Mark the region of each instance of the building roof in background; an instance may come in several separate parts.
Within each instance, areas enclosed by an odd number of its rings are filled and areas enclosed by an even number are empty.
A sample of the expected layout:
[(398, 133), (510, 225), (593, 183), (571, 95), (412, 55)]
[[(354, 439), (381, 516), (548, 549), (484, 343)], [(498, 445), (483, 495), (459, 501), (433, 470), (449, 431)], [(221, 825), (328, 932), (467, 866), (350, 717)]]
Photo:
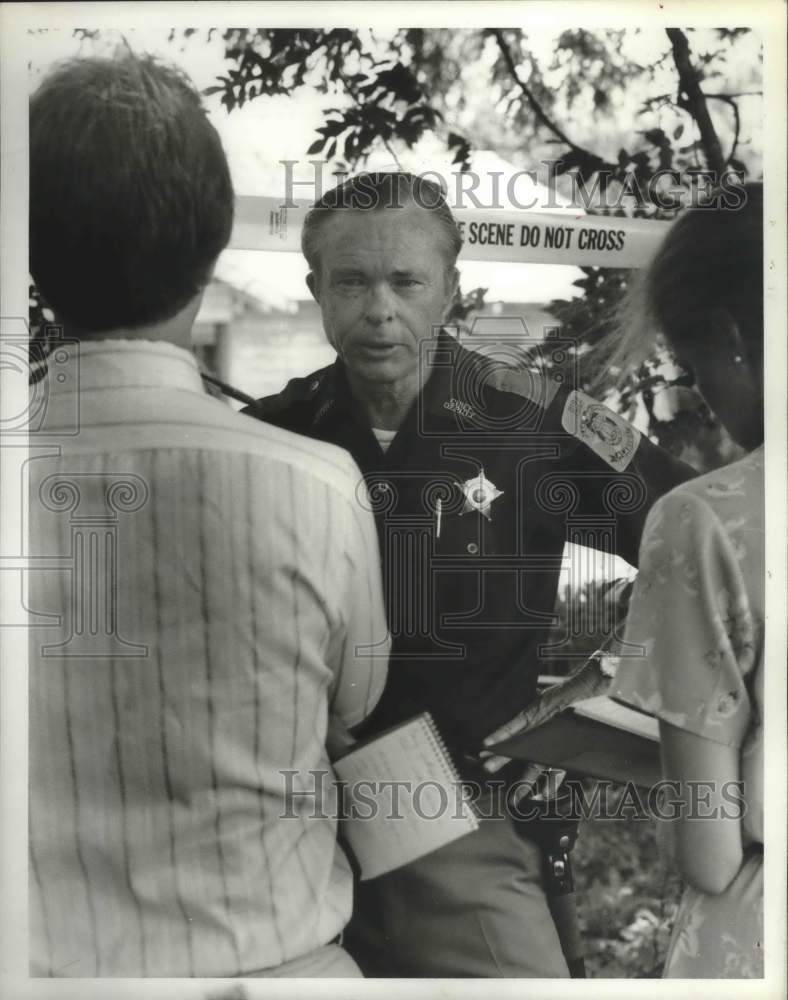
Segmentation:
[[(282, 291), (278, 274), (271, 273), (270, 258), (278, 255), (232, 251), (226, 251), (217, 261), (212, 284), (217, 282), (230, 288), (239, 296), (242, 303), (263, 314), (274, 311), (294, 313), (298, 308), (295, 299)], [(207, 320), (203, 316), (203, 311), (208, 317), (207, 302), (198, 316), (198, 322)]]

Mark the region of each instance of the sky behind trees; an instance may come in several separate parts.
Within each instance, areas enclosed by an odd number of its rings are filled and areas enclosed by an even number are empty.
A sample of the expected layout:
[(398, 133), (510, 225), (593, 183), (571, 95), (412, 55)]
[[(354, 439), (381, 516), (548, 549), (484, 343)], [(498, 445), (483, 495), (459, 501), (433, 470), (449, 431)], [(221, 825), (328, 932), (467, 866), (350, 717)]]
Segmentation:
[[(517, 65), (521, 80), (551, 91), (552, 113), (575, 142), (613, 159), (621, 146), (632, 147), (632, 131), (657, 127), (674, 132), (687, 118), (659, 104), (646, 117), (637, 114), (645, 99), (675, 90), (675, 71), (669, 58), (670, 45), (663, 29), (625, 29), (599, 49), (579, 52), (557, 48), (563, 31), (543, 26), (527, 32), (528, 59)], [(295, 176), (302, 181), (313, 178), (307, 152), (330, 107), (346, 108), (351, 99), (339, 88), (324, 94), (309, 84), (288, 95), (262, 96), (228, 112), (218, 92), (204, 98), (226, 150), (238, 194), (282, 194), (285, 170), (280, 160), (296, 161)], [(495, 46), (491, 37), (481, 41), (478, 29), (444, 29), (446, 53), (458, 61), (456, 79), (443, 81), (441, 100), (449, 127), (469, 137), (477, 150), (487, 152), (472, 164), (500, 162), (515, 169), (531, 169), (541, 160), (556, 156), (556, 147), (542, 136), (526, 136), (509, 113), (513, 88), (510, 81), (494, 80)], [(109, 52), (127, 44), (138, 52), (150, 52), (177, 63), (191, 76), (200, 91), (211, 87), (229, 69), (222, 32), (141, 23), (127, 28), (45, 29), (30, 32), (29, 83), (33, 90), (44, 72), (62, 58)], [(545, 302), (579, 295), (573, 283), (581, 273), (573, 267), (465, 262), (461, 266), (464, 289), (488, 287), (488, 300)], [(760, 157), (760, 39), (754, 34), (736, 40), (735, 51), (726, 59), (723, 80), (709, 80), (709, 89), (748, 94), (738, 99), (740, 120), (739, 155), (751, 173), (757, 173)], [(426, 132), (411, 149), (376, 142), (366, 165), (376, 169), (438, 170), (445, 176), (459, 169), (439, 132)], [(227, 251), (239, 271), (252, 270), (264, 274), (273, 298), (306, 299), (305, 266), (298, 255)], [(731, 108), (720, 100), (711, 111), (723, 146), (730, 145), (733, 122)], [(384, 55), (395, 28), (359, 29), (366, 46)], [(720, 51), (720, 41), (709, 28), (692, 32), (692, 49), (700, 55)], [(627, 76), (631, 67), (656, 64), (653, 73)], [(602, 113), (594, 105), (600, 91), (611, 104)]]

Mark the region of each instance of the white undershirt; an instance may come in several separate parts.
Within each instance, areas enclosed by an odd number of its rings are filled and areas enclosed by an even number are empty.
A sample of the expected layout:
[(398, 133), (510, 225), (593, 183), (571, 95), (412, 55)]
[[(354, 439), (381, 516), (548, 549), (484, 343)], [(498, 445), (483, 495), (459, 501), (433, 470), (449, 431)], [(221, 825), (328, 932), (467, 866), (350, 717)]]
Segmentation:
[(372, 430), (380, 446), (384, 453), (387, 451), (396, 434), (396, 430), (387, 430), (373, 427)]

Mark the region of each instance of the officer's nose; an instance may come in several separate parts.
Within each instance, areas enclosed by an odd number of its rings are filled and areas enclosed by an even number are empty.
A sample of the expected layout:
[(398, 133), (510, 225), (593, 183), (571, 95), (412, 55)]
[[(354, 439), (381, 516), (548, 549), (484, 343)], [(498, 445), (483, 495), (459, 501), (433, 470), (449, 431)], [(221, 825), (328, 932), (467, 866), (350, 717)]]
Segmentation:
[(367, 304), (367, 319), (372, 324), (378, 326), (393, 320), (395, 313), (395, 307), (394, 298), (388, 284), (384, 282), (378, 282), (370, 288)]

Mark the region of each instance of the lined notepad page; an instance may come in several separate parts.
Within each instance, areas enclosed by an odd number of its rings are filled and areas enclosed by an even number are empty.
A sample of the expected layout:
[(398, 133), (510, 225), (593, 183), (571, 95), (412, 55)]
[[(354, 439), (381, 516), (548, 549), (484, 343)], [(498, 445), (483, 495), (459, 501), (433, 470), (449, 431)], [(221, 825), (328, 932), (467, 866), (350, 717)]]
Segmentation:
[[(344, 756), (333, 765), (336, 773), (345, 784), (343, 831), (360, 867), (362, 879), (370, 879), (400, 867), (477, 829), (478, 820), (469, 802), (465, 800), (455, 767), (429, 714), (423, 713)], [(390, 786), (392, 782), (405, 782), (396, 791)]]

